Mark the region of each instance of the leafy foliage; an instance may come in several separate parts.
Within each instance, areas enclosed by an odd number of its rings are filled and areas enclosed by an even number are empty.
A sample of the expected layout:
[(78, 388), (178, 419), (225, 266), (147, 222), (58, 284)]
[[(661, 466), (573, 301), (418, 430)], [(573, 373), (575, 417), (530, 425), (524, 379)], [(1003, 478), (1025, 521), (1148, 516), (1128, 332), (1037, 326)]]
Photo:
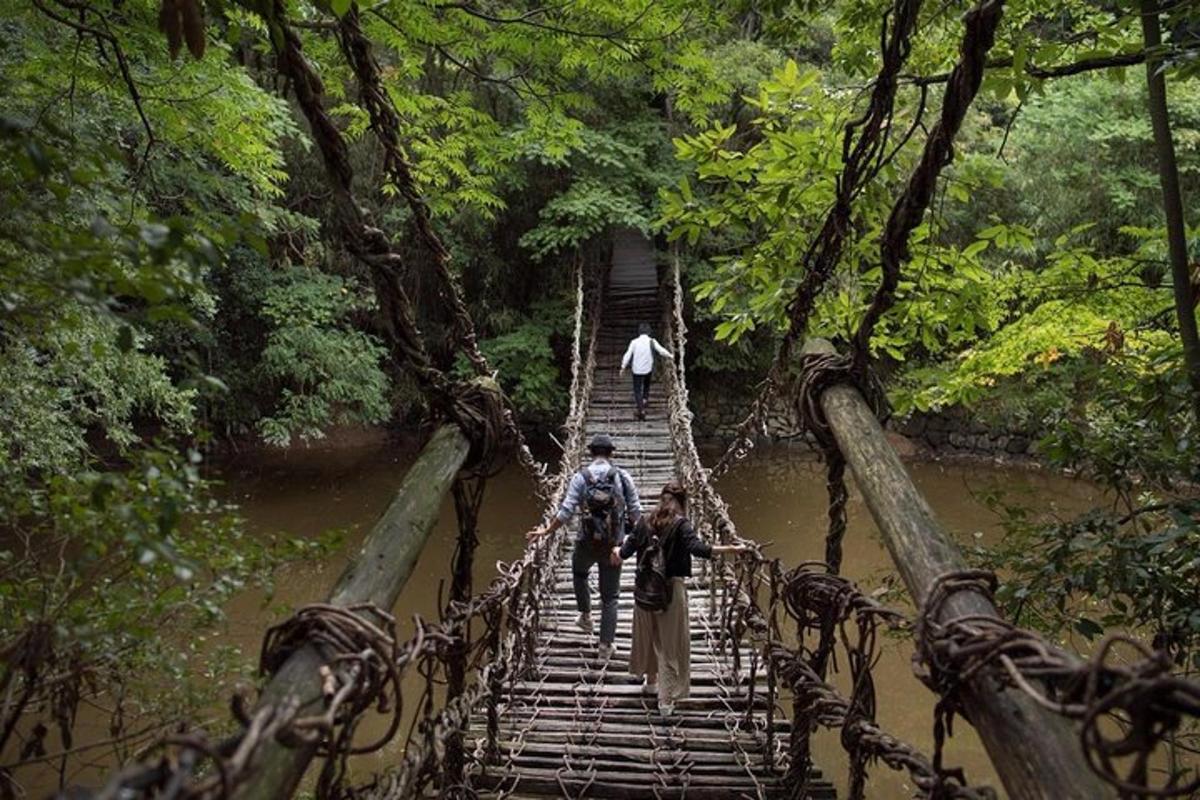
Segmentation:
[[(481, 349), (498, 373), (504, 391), (523, 414), (547, 421), (558, 421), (566, 411), (567, 396), (555, 352), (556, 341), (566, 346), (570, 330), (571, 310), (562, 302), (546, 301), (535, 304), (528, 315), (514, 321), (508, 331), (480, 342)], [(470, 374), (464, 359), (459, 361), (458, 368), (463, 375)]]
[[(212, 437), (258, 436), (279, 447), (320, 438), (334, 424), (380, 424), (419, 405), (385, 349), (363, 266), (341, 247), (324, 170), (272, 69), (275, 44), (256, 3), (173, 3), (162, 16), (158, 0), (104, 4), (0, 1), (0, 341), (0, 530), (0, 651), (52, 631), (54, 658), (66, 658), (89, 691), (115, 687), (124, 668), (186, 672), (182, 657), (154, 640), (159, 625), (209, 623), (228, 594), (272, 564), (280, 549), (251, 541), (209, 497), (191, 452)], [(536, 7), (511, 3), (300, 1), (284, 4), (350, 144), (356, 196), (408, 267), (405, 279), (436, 364), (455, 363), (454, 331), (408, 205), (388, 179), (333, 27), (354, 7), (372, 42), (418, 192), (452, 255), (486, 353), (516, 406), (530, 419), (553, 420), (563, 412), (570, 268), (615, 227), (660, 232), (685, 244), (695, 300), (693, 366), (713, 381), (750, 386), (765, 367), (842, 164), (842, 138), (878, 65), (878, 34), (886, 4), (865, 0), (819, 3), (586, 0)], [(1122, 81), (1141, 50), (1134, 3), (1010, 0), (976, 113), (929, 216), (916, 231), (895, 304), (870, 343), (899, 412), (961, 405), (1041, 430), (1044, 456), (1104, 479), (1132, 509), (1139, 485), (1170, 494), (1200, 463), (1167, 293), (1156, 179), (1140, 81)], [(1170, 592), (1169, 576), (1195, 577), (1169, 546), (1190, 554), (1195, 528), (1178, 515), (1093, 520), (1068, 531), (1028, 527), (990, 557), (1037, 584), (1064, 615), (1085, 591), (1110, 604), (1123, 623), (1149, 625), (1189, 643), (1195, 629), (1184, 592)], [(936, 106), (941, 77), (957, 58), (960, 6), (926, 6), (905, 72), (881, 170), (855, 201), (850, 242), (815, 313), (812, 332), (841, 339), (855, 329), (880, 278), (878, 239)], [(1180, 2), (1166, 14), (1173, 115), (1185, 194), (1200, 192), (1200, 103), (1195, 10)], [(59, 719), (62, 746), (69, 748), (73, 714)]]
[[(1147, 109), (1139, 10), (1132, 1), (1104, 6), (1068, 0), (1056, 3), (1009, 2), (976, 108), (958, 139), (955, 161), (943, 176), (930, 211), (914, 233), (893, 306), (869, 342), (896, 412), (937, 411), (959, 405), (1003, 428), (1037, 431), (1039, 452), (1049, 463), (1086, 474), (1111, 488), (1131, 519), (1099, 513), (1075, 525), (1041, 525), (1023, 517), (999, 548), (978, 554), (1006, 575), (1005, 596), (1051, 630), (1149, 629), (1188, 650), (1194, 633), (1194, 508), (1172, 505), (1174, 516), (1134, 514), (1139, 493), (1150, 487), (1174, 499), (1200, 475), (1196, 425), (1168, 286), (1161, 192)], [(763, 41), (782, 31), (817, 33), (828, 24), (832, 45), (804, 60), (780, 61), (745, 94), (745, 115), (708, 118), (673, 141), (689, 173), (662, 193), (660, 226), (705, 259), (689, 268), (699, 321), (710, 325), (723, 348), (701, 343), (698, 364), (740, 363), (747, 338), (758, 353), (785, 328), (787, 305), (805, 276), (806, 254), (831, 204), (842, 157), (844, 126), (861, 112), (879, 64), (879, 5), (853, 1), (769, 20)], [(846, 247), (804, 333), (846, 341), (855, 330), (880, 279), (879, 236), (931, 124), (962, 30), (954, 15), (926, 9), (905, 68), (879, 172), (855, 199)], [(1171, 120), (1185, 199), (1198, 194), (1195, 9), (1174, 3), (1164, 15)], [(1096, 619), (1091, 604), (1111, 609)]]
[(294, 434), (303, 440), (322, 438), (324, 427), (333, 424), (379, 424), (390, 417), (386, 375), (379, 366), (386, 349), (371, 335), (341, 326), (352, 312), (370, 305), (355, 286), (336, 276), (296, 268), (279, 274), (263, 295), (263, 314), (272, 325), (262, 352), (262, 370), (270, 381), (281, 384), (279, 409), (258, 422), (265, 439), (273, 444), (286, 447)]
[(1072, 521), (1047, 525), (1033, 525), (1025, 508), (1007, 508), (1005, 541), (998, 549), (976, 552), (983, 565), (1005, 569), (1008, 577), (997, 597), (1015, 619), (1058, 635), (1079, 634), (1091, 641), (1111, 627), (1153, 631), (1156, 645), (1170, 650), (1181, 664), (1200, 669), (1200, 609), (1196, 605), (1195, 588), (1200, 566), (1200, 524), (1195, 503), (1146, 505), (1135, 514), (1119, 516), (1099, 509)]

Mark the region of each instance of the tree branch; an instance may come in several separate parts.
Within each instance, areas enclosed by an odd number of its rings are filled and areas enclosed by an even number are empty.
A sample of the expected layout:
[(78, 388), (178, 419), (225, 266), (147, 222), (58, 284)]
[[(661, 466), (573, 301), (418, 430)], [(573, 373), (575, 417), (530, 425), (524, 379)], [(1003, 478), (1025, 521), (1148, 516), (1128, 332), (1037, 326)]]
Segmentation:
[[(1037, 79), (1053, 79), (1106, 69), (1133, 66), (1144, 63), (1150, 55), (1144, 50), (1133, 53), (1117, 54), (1087, 58), (1065, 64), (1048, 67), (1042, 67), (1032, 63), (1026, 63), (1023, 73)], [(927, 76), (907, 75), (901, 77), (901, 81), (916, 86), (927, 86), (949, 82), (952, 73), (946, 72)], [(986, 69), (999, 69), (1010, 68), (1015, 64), (1012, 57), (988, 60)], [(1188, 48), (1178, 52), (1183, 53), (1195, 52), (1196, 48)]]

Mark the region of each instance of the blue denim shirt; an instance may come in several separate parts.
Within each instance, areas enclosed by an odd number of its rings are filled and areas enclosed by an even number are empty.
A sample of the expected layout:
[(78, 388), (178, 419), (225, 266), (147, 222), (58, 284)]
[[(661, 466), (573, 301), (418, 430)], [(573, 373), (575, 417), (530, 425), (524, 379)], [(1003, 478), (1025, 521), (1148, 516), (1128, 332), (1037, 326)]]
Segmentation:
[[(626, 471), (610, 463), (607, 459), (597, 458), (585, 468), (590, 472), (593, 478), (600, 479), (612, 469), (617, 469), (619, 484), (624, 497), (627, 516), (636, 520), (641, 514), (640, 497), (632, 479)], [(584, 498), (587, 483), (581, 470), (573, 475), (563, 500), (557, 513), (557, 518), (565, 524), (576, 514)]]

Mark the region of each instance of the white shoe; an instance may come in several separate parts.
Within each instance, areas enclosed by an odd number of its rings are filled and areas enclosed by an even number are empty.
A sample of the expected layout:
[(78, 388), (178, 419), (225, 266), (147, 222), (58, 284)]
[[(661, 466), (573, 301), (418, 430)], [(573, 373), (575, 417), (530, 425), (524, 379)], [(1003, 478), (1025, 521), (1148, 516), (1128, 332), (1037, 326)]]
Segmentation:
[(643, 682), (641, 689), (643, 694), (653, 695), (657, 693), (657, 683)]
[(664, 717), (672, 717), (675, 713), (675, 705), (672, 701), (671, 703), (660, 703), (659, 708), (660, 714)]
[(610, 660), (615, 654), (615, 646), (610, 643), (605, 643), (601, 642), (598, 648), (598, 655), (601, 660)]
[(575, 623), (577, 627), (587, 634), (591, 634), (594, 629), (593, 621), (591, 615), (588, 613), (581, 613), (577, 618)]

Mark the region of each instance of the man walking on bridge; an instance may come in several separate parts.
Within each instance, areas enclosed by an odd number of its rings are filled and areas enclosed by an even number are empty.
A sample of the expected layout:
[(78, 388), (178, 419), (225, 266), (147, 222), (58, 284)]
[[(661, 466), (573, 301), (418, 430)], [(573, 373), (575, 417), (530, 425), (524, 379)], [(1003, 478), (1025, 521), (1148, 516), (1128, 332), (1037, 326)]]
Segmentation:
[(586, 633), (592, 633), (591, 599), (588, 577), (593, 564), (598, 565), (601, 612), (599, 657), (606, 659), (613, 656), (620, 586), (621, 558), (612, 551), (623, 542), (628, 526), (641, 518), (641, 506), (637, 489), (628, 473), (611, 462), (616, 447), (609, 436), (601, 434), (594, 437), (588, 447), (592, 462), (573, 476), (557, 514), (547, 525), (529, 532), (526, 537), (531, 540), (555, 531), (580, 511), (581, 521), (572, 556), (573, 587), (579, 615), (575, 624)]
[(638, 419), (645, 420), (655, 353), (664, 358), (673, 359), (673, 355), (652, 337), (650, 325), (643, 323), (639, 325), (639, 335), (631, 340), (622, 360), (621, 369), (622, 373), (632, 366), (633, 389)]

